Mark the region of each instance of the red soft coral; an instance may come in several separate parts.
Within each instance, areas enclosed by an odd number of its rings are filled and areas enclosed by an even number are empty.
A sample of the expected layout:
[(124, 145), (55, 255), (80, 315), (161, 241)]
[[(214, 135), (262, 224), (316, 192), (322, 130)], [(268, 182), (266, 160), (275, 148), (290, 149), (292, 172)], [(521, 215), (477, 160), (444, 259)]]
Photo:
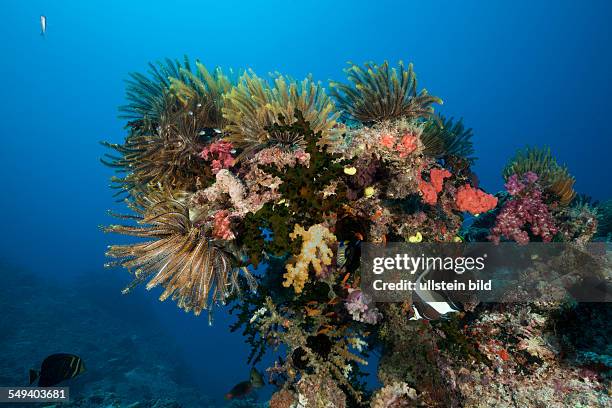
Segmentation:
[(461, 211), (466, 211), (473, 214), (477, 214), (491, 210), (497, 206), (498, 199), (494, 196), (486, 193), (480, 189), (474, 188), (471, 185), (467, 184), (458, 188), (456, 196), (456, 202), (457, 208)]
[(401, 158), (407, 157), (411, 153), (415, 151), (417, 147), (417, 137), (410, 133), (406, 133), (402, 138), (400, 142), (396, 147), (397, 152), (398, 151)]
[(395, 143), (395, 139), (392, 135), (388, 134), (383, 134), (380, 139), (380, 143), (387, 148), (392, 149)]
[(435, 168), (430, 171), (430, 182), (426, 182), (419, 177), (419, 189), (422, 194), (423, 201), (428, 204), (432, 205), (436, 204), (438, 199), (437, 194), (442, 191), (443, 187), (444, 179), (448, 178), (452, 175), (448, 170), (444, 169), (439, 169)]

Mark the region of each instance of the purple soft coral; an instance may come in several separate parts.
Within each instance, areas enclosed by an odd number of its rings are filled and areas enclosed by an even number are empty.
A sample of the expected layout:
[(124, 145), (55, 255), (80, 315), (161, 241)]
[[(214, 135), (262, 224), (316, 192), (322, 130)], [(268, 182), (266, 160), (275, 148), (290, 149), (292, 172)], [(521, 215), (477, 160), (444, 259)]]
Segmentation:
[(359, 289), (349, 289), (349, 293), (345, 304), (348, 311), (354, 320), (370, 324), (376, 324), (381, 317), (382, 316), (374, 305), (371, 304), (371, 299)]
[(537, 182), (538, 176), (532, 172), (528, 172), (521, 178), (515, 174), (510, 177), (505, 185), (508, 192), (512, 197), (504, 206), (496, 219), (496, 224), (492, 229), (490, 239), (497, 244), (502, 236), (515, 241), (520, 244), (526, 244), (531, 240), (526, 228), (530, 229), (532, 235), (541, 237), (543, 242), (550, 242), (557, 231), (554, 220), (542, 198), (542, 190)]

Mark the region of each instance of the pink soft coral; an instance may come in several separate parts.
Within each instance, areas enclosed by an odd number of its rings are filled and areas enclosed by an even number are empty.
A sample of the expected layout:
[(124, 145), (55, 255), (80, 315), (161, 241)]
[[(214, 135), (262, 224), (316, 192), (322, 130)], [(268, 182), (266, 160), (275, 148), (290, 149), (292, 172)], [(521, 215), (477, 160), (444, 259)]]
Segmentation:
[(231, 240), (235, 238), (234, 234), (231, 230), (231, 222), (229, 216), (229, 211), (225, 210), (220, 210), (215, 213), (213, 223), (213, 236), (218, 239), (227, 240)]
[(471, 185), (467, 184), (458, 188), (456, 196), (456, 202), (457, 208), (461, 211), (466, 211), (473, 214), (477, 214), (488, 211), (496, 207), (498, 200), (495, 196), (486, 193), (480, 189), (474, 188)]
[(222, 169), (226, 169), (231, 167), (235, 164), (235, 160), (231, 152), (233, 148), (232, 143), (225, 141), (217, 141), (204, 148), (199, 156), (205, 160), (210, 160), (214, 175)]
[(506, 189), (512, 197), (504, 206), (496, 219), (496, 224), (492, 229), (490, 239), (497, 244), (502, 236), (515, 241), (520, 244), (526, 244), (531, 240), (527, 228), (535, 236), (540, 236), (543, 242), (550, 242), (558, 230), (548, 207), (543, 200), (541, 188), (537, 182), (538, 176), (532, 172), (528, 172), (521, 178), (516, 174), (510, 177), (505, 185)]
[(371, 324), (376, 324), (382, 316), (378, 310), (374, 305), (371, 298), (360, 290), (349, 288), (349, 294), (345, 302), (345, 306), (347, 310), (352, 316), (353, 320)]

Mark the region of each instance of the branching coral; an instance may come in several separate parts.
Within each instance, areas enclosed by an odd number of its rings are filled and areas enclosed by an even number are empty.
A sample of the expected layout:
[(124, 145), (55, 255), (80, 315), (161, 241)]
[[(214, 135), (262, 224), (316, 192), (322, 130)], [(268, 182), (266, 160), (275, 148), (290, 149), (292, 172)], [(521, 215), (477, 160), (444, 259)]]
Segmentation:
[(503, 170), (503, 176), (507, 180), (515, 174), (520, 177), (529, 172), (537, 174), (539, 178), (539, 183), (545, 192), (551, 193), (562, 205), (566, 205), (570, 203), (575, 195), (573, 188), (575, 180), (569, 173), (568, 169), (564, 166), (560, 166), (551, 154), (549, 150), (545, 150), (537, 148), (528, 148), (518, 153)]
[(277, 75), (272, 86), (252, 72), (246, 72), (242, 77), (236, 87), (226, 94), (225, 99), (224, 115), (229, 123), (226, 129), (229, 133), (229, 140), (237, 147), (243, 149), (242, 155), (249, 155), (267, 147), (280, 147), (284, 149), (295, 149), (305, 146), (303, 134), (291, 132), (291, 127), (277, 128), (271, 126), (275, 124), (290, 125), (296, 121), (294, 114), (296, 110), (300, 111), (304, 118), (315, 133), (322, 132), (325, 141), (329, 131), (333, 126), (337, 116), (333, 111), (334, 107), (331, 101), (320, 84), (314, 82), (310, 76), (298, 83), (290, 78), (281, 75)]
[(283, 276), (286, 280), (282, 283), (286, 287), (293, 286), (296, 293), (301, 293), (308, 278), (309, 268), (311, 264), (316, 276), (323, 276), (325, 267), (331, 265), (333, 252), (329, 246), (336, 242), (336, 237), (324, 226), (319, 224), (311, 226), (306, 230), (301, 226), (296, 224), (293, 231), (289, 236), (293, 240), (301, 238), (302, 242), (301, 251), (293, 264), (288, 263), (286, 267), (287, 272)]
[(363, 67), (350, 63), (350, 67), (346, 70), (351, 85), (332, 82), (332, 95), (337, 99), (339, 107), (348, 118), (367, 124), (391, 119), (429, 117), (433, 112), (432, 104), (441, 103), (441, 99), (430, 95), (424, 90), (417, 92), (417, 80), (411, 63), (406, 70), (404, 64), (400, 61), (397, 68), (390, 68), (387, 60), (383, 64), (366, 63)]
[[(110, 246), (107, 255), (119, 259), (118, 264), (126, 268), (134, 275), (135, 279), (125, 290), (127, 292), (140, 283), (150, 279), (146, 286), (148, 290), (161, 284), (165, 289), (159, 299), (163, 301), (171, 297), (186, 311), (193, 311), (197, 315), (217, 302), (224, 303), (230, 295), (240, 290), (236, 261), (228, 250), (214, 241), (209, 233), (195, 223), (190, 217), (189, 209), (183, 197), (151, 192), (148, 196), (139, 196), (130, 206), (137, 215), (122, 217), (137, 220), (138, 226), (112, 225), (104, 229), (108, 232), (113, 232), (151, 239), (145, 242)], [(244, 270), (250, 282), (254, 282), (248, 271)]]
[[(344, 400), (344, 392), (340, 391), (345, 389), (354, 401), (360, 401), (363, 395), (350, 380), (350, 373), (355, 364), (368, 364), (365, 360), (349, 350), (354, 341), (355, 333), (348, 333), (346, 327), (334, 325), (329, 316), (322, 314), (314, 314), (310, 316), (302, 311), (297, 311), (292, 307), (280, 309), (269, 296), (264, 299), (264, 312), (259, 314), (255, 322), (257, 328), (264, 341), (271, 343), (279, 342), (286, 345), (290, 351), (290, 356), (278, 370), (283, 370), (288, 378), (288, 383), (293, 385), (300, 377), (303, 379), (315, 373), (321, 383), (322, 387), (308, 387), (312, 390), (320, 389), (319, 397), (324, 398), (329, 397), (339, 402)], [(308, 393), (302, 387), (308, 380), (294, 385), (298, 394), (303, 398), (309, 395), (315, 397), (317, 393)], [(320, 399), (310, 399), (311, 404)]]

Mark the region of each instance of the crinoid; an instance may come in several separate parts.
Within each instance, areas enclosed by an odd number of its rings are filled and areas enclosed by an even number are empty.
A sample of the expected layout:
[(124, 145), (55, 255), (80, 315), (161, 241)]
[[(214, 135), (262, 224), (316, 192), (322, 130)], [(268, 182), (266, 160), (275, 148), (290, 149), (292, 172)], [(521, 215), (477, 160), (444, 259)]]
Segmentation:
[(149, 63), (148, 75), (140, 73), (131, 73), (129, 78), (126, 82), (126, 98), (128, 103), (120, 107), (120, 118), (129, 120), (128, 125), (133, 129), (147, 132), (156, 127), (162, 114), (171, 109), (175, 101), (169, 91), (170, 87), (170, 78), (176, 78), (182, 80), (187, 80), (183, 74), (190, 71), (190, 63), (186, 56), (183, 62), (176, 60), (167, 59), (163, 62)]
[(185, 195), (157, 191), (139, 196), (129, 205), (136, 215), (114, 215), (120, 218), (135, 220), (138, 225), (114, 225), (104, 228), (104, 232), (113, 232), (150, 239), (144, 242), (122, 245), (111, 245), (106, 255), (119, 260), (106, 265), (126, 267), (136, 278), (123, 292), (127, 293), (138, 284), (150, 279), (145, 288), (150, 289), (159, 285), (165, 288), (159, 299), (163, 301), (170, 297), (177, 302), (178, 306), (188, 312), (193, 310), (196, 315), (218, 303), (223, 304), (229, 296), (239, 292), (242, 284), (239, 273), (242, 269), (248, 287), (254, 288), (255, 280), (246, 268), (238, 268), (236, 258), (231, 249), (212, 239), (212, 234), (197, 220), (192, 219)]
[(462, 158), (472, 162), (476, 159), (473, 157), (474, 151), (473, 144), (471, 139), (473, 135), (472, 129), (464, 127), (462, 120), (454, 122), (453, 118), (447, 119), (440, 115), (438, 118), (428, 120), (425, 125), (421, 136), (421, 140), (424, 145), (424, 153), (435, 158), (453, 156)]
[(433, 103), (442, 103), (441, 99), (428, 94), (426, 90), (417, 91), (417, 80), (411, 63), (406, 70), (404, 64), (400, 61), (397, 68), (390, 68), (386, 60), (383, 64), (379, 65), (369, 62), (365, 64), (363, 68), (352, 63), (346, 70), (350, 84), (331, 83), (332, 93), (344, 115), (348, 119), (367, 124), (400, 118), (412, 118), (429, 117), (433, 112)]
[(112, 179), (118, 189), (138, 192), (148, 184), (170, 185), (174, 188), (192, 191), (208, 176), (203, 161), (198, 157), (207, 142), (217, 136), (224, 124), (222, 113), (223, 94), (231, 88), (231, 82), (218, 67), (212, 75), (202, 63), (196, 62), (197, 72), (192, 74), (187, 57), (182, 67), (178, 62), (168, 61), (158, 67), (151, 65), (152, 79), (139, 74), (132, 74), (132, 80), (128, 82), (128, 100), (132, 102), (122, 109), (130, 115), (124, 117), (136, 119), (129, 124), (130, 133), (122, 144), (102, 143), (119, 154), (106, 154), (103, 163), (116, 169), (120, 176)]
[(530, 171), (538, 175), (538, 180), (544, 191), (553, 195), (563, 205), (568, 205), (573, 199), (575, 195), (573, 188), (575, 180), (566, 167), (559, 165), (551, 153), (550, 149), (532, 148), (527, 148), (518, 152), (515, 156), (503, 170), (503, 176), (506, 181), (514, 174), (521, 176)]
[(196, 71), (192, 72), (188, 67), (179, 69), (181, 76), (170, 78), (170, 89), (172, 93), (184, 106), (194, 113), (197, 112), (201, 128), (222, 129), (226, 125), (222, 112), (224, 96), (232, 88), (233, 84), (229, 77), (224, 74), (221, 68), (217, 67), (212, 73), (200, 62), (196, 61)]
[(273, 86), (250, 71), (244, 73), (236, 87), (226, 94), (223, 112), (226, 119), (229, 123), (226, 128), (229, 134), (228, 140), (235, 146), (242, 149), (241, 156), (249, 155), (267, 147), (279, 147), (285, 149), (292, 149), (304, 146), (304, 141), (301, 135), (279, 131), (271, 126), (277, 124), (288, 125), (294, 123), (294, 111), (299, 110), (314, 132), (322, 132), (324, 141), (328, 133), (334, 125), (337, 115), (333, 113), (334, 107), (320, 83), (315, 83), (310, 76), (299, 82), (278, 74), (274, 77)]
[(137, 194), (148, 185), (153, 184), (185, 190), (194, 191), (202, 181), (210, 172), (204, 162), (199, 156), (204, 147), (201, 128), (197, 116), (180, 110), (173, 112), (168, 111), (162, 114), (159, 119), (159, 126), (154, 131), (144, 134), (133, 132), (128, 136), (123, 144), (112, 144), (106, 142), (102, 143), (119, 154), (106, 154), (102, 161), (106, 165), (115, 169), (121, 176), (112, 178), (115, 188)]

